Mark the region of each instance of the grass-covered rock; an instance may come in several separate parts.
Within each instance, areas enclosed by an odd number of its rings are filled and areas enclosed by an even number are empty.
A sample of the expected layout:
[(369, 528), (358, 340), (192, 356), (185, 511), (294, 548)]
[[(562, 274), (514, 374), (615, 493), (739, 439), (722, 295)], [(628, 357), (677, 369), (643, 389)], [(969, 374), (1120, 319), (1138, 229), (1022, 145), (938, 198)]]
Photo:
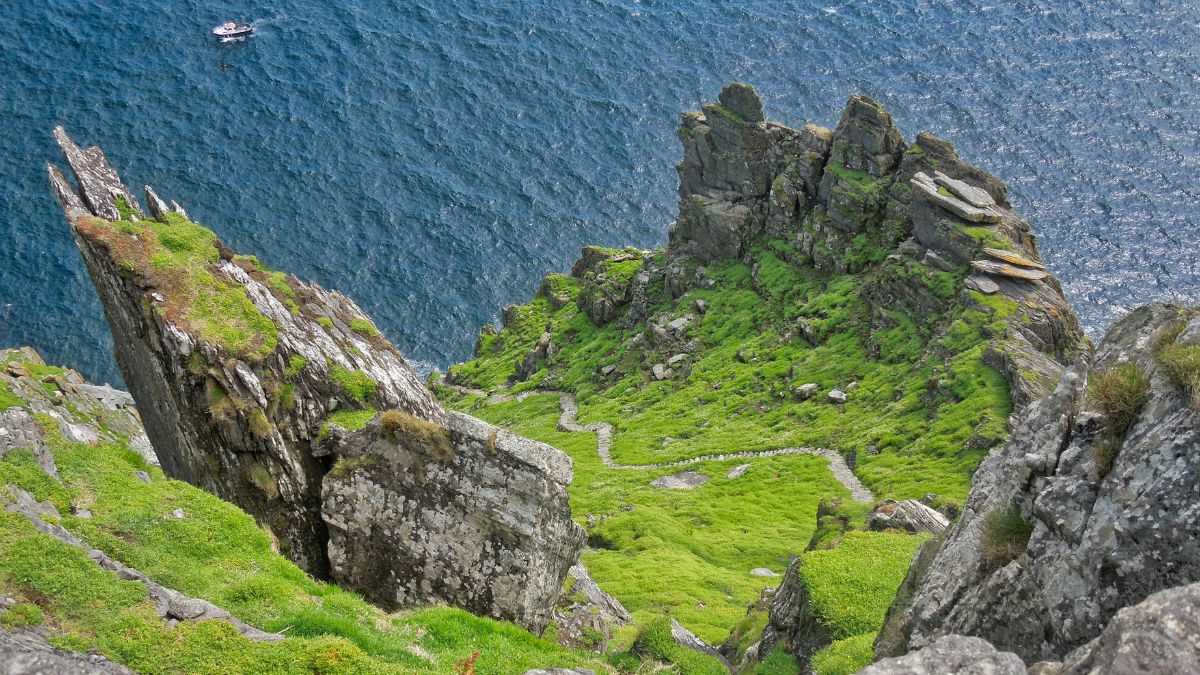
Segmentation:
[(478, 652), (474, 672), (498, 674), (545, 666), (605, 668), (605, 662), (583, 652), (569, 651), (514, 626), (445, 607), (412, 608), (388, 614), (372, 606), (358, 595), (314, 580), (278, 553), (273, 538), (240, 509), (183, 482), (168, 479), (130, 444), (142, 432), (131, 408), (107, 406), (73, 371), (44, 365), (30, 351), (3, 351), (0, 384), (17, 402), (5, 409), (3, 425), (11, 431), (29, 430), (29, 444), (0, 444), (0, 493), (6, 502), (22, 490), (54, 507), (60, 516), (49, 518), (89, 545), (168, 588), (215, 603), (249, 625), (287, 637), (274, 643), (249, 640), (224, 621), (182, 621), (173, 625), (159, 616), (140, 582), (122, 579), (90, 559), (86, 552), (41, 532), (22, 514), (0, 510), (0, 595), (18, 601), (0, 615), (0, 626), (37, 631), (57, 647), (97, 653), (145, 673), (454, 673), (456, 664)]

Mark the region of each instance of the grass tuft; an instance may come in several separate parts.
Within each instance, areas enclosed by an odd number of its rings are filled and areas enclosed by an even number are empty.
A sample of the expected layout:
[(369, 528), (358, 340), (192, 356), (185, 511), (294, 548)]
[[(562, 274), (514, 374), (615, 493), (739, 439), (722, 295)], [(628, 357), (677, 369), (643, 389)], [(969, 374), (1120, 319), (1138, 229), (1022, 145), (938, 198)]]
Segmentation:
[(1115, 365), (1094, 375), (1089, 384), (1089, 396), (1108, 419), (1109, 431), (1117, 438), (1122, 438), (1137, 420), (1143, 407), (1149, 399), (1149, 379), (1143, 367), (1136, 362), (1130, 361)]
[(377, 385), (366, 373), (360, 370), (350, 370), (339, 364), (333, 364), (330, 368), (330, 378), (348, 395), (356, 401), (365, 402), (376, 393)]
[(1034, 526), (1025, 519), (1015, 507), (1010, 506), (993, 510), (986, 515), (983, 523), (980, 547), (986, 561), (991, 567), (1001, 567), (1014, 560), (1025, 551)]

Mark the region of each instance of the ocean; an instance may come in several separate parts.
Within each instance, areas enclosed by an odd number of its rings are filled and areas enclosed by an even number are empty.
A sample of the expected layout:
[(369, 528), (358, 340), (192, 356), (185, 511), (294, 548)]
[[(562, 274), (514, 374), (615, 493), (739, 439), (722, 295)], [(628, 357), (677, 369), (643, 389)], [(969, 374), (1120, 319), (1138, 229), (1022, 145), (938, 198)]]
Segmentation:
[[(148, 182), (239, 251), (354, 297), (419, 369), (441, 368), (469, 356), (480, 324), (495, 320), (504, 305), (528, 300), (545, 273), (567, 270), (584, 244), (649, 247), (663, 244), (675, 211), (678, 114), (716, 96), (724, 82), (742, 80), (757, 86), (770, 118), (795, 125), (810, 121), (833, 127), (848, 96), (862, 91), (890, 109), (909, 141), (922, 129), (954, 141), (963, 157), (1005, 179), (1014, 205), (1034, 226), (1043, 253), (1092, 336), (1136, 304), (1155, 299), (1197, 302), (1200, 292), (1200, 5), (1190, 2), (762, 1), (372, 0), (8, 1), (0, 4), (0, 254), (0, 346), (33, 345), (49, 361), (75, 367), (93, 380), (120, 383), (102, 310), (44, 176), (47, 161), (60, 161), (50, 130), (60, 123), (82, 144), (99, 144), (131, 188)], [(219, 43), (208, 31), (228, 19), (253, 21), (257, 34), (243, 42)]]

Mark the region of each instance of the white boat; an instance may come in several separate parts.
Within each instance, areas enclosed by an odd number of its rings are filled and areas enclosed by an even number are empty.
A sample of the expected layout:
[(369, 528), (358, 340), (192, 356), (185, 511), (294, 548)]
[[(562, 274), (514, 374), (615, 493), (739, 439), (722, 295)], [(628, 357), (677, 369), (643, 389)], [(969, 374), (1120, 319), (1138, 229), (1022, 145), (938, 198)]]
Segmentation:
[(212, 32), (216, 36), (222, 38), (232, 38), (245, 37), (251, 35), (254, 30), (252, 24), (238, 23), (230, 21), (214, 28)]

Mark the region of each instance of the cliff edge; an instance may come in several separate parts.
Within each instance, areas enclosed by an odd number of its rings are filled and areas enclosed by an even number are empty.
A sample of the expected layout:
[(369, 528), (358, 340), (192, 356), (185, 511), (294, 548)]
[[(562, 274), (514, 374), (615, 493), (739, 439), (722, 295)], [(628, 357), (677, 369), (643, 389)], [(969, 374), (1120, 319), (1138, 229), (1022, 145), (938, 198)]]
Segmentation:
[[(571, 518), (565, 490), (572, 478), (571, 460), (549, 446), (528, 442), (495, 442), (502, 432), (484, 423), (448, 415), (373, 322), (347, 297), (263, 266), (255, 257), (237, 255), (174, 203), (169, 206), (146, 186), (149, 219), (98, 148), (79, 149), (60, 127), (54, 133), (76, 179), (76, 188), (56, 166), (49, 169), (50, 182), (66, 214), (112, 330), (117, 360), (165, 471), (246, 509), (276, 537), (280, 550), (309, 573), (341, 582), (387, 607), (437, 599), (541, 630), (583, 539)], [(385, 466), (405, 471), (388, 475), (371, 469)], [(380, 412), (389, 425), (369, 424)]]

